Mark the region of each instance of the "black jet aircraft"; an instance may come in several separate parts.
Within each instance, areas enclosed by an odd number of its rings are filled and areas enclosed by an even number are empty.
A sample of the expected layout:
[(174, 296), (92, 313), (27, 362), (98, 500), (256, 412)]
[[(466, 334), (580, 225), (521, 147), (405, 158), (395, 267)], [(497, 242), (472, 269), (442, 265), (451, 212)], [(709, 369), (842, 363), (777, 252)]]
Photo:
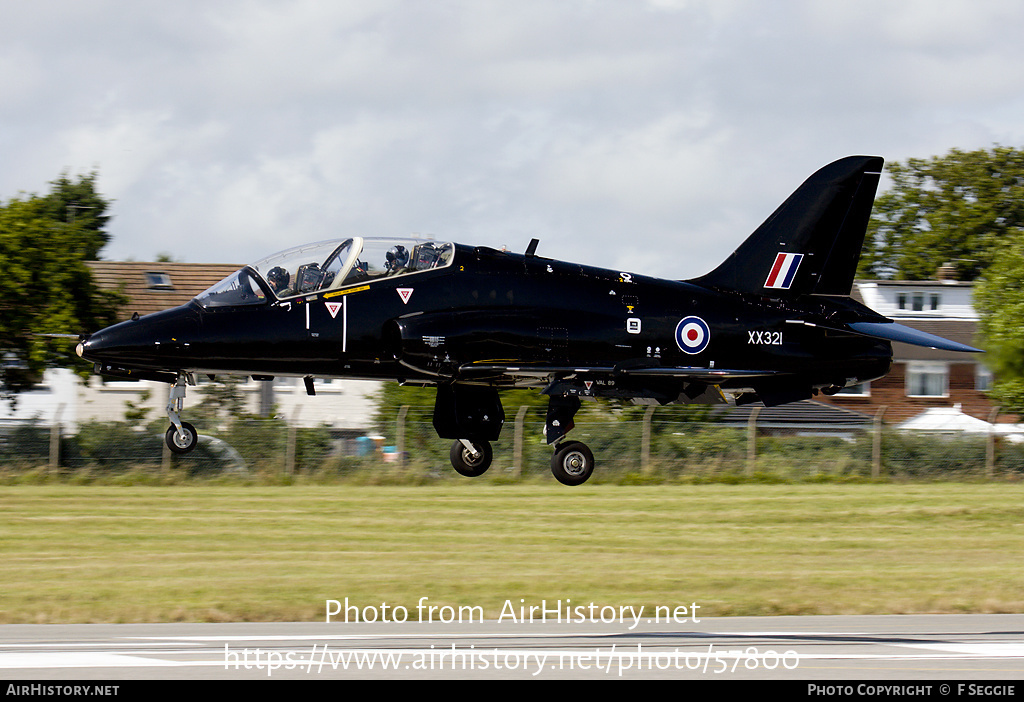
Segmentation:
[(133, 319), (96, 332), (80, 343), (77, 352), (105, 376), (163, 381), (171, 384), (166, 441), (173, 452), (188, 452), (196, 445), (196, 429), (180, 418), (186, 386), (199, 374), (244, 374), (263, 381), (278, 376), (302, 376), (311, 395), (314, 377), (380, 379), (437, 387), (433, 424), (440, 438), (454, 440), (450, 456), (455, 470), (469, 477), (486, 472), (505, 418), (498, 390), (533, 386), (549, 397), (545, 433), (554, 450), (550, 468), (557, 479), (570, 486), (586, 482), (595, 467), (592, 452), (581, 442), (564, 440), (583, 398), (612, 398), (640, 403), (761, 403), (773, 407), (885, 376), (892, 362), (892, 341), (959, 351), (978, 350), (895, 323), (849, 297), (883, 161), (877, 157), (853, 156), (837, 161), (812, 174), (724, 263), (700, 278), (679, 282), (558, 261), (537, 255), (537, 239), (522, 253), (445, 242), (351, 237), (289, 249), (248, 265), (182, 306)]

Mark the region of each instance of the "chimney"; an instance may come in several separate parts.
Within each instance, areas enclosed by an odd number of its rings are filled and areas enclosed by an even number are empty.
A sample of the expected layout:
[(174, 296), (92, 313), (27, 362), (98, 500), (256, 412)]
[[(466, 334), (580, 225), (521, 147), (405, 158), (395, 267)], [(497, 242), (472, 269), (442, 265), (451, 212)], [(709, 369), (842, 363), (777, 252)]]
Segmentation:
[(936, 274), (936, 280), (944, 282), (956, 282), (958, 277), (956, 268), (952, 262), (946, 262), (939, 267)]

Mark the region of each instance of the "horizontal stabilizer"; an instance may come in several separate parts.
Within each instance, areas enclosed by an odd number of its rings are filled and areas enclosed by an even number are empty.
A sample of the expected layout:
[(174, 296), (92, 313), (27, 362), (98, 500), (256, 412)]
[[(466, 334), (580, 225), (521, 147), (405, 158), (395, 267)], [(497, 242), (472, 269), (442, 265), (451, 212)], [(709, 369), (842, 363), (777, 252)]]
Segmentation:
[(849, 329), (857, 334), (915, 345), (950, 351), (965, 352), (984, 352), (981, 350), (973, 347), (893, 322), (855, 322), (848, 325)]

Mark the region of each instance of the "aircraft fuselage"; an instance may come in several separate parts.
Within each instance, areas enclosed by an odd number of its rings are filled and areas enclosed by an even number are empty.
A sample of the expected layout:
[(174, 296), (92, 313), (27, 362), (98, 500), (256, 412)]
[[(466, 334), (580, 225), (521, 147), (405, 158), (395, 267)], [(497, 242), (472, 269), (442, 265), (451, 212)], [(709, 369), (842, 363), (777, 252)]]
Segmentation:
[[(263, 303), (205, 308), (196, 302), (116, 325), (91, 336), (85, 356), (111, 368), (167, 372), (386, 379), (435, 384), (457, 380), (504, 386), (548, 386), (550, 368), (564, 367), (564, 377), (581, 368), (597, 383), (574, 394), (603, 394), (621, 370), (669, 368), (773, 370), (779, 381), (811, 388), (867, 381), (885, 375), (892, 359), (889, 342), (806, 325), (874, 314), (848, 299), (825, 297), (790, 301), (710, 290), (689, 282), (666, 280), (479, 247), (457, 246), (450, 266), (410, 276), (380, 279), (279, 301), (268, 295)], [(716, 383), (724, 390), (750, 387), (748, 379), (727, 377)], [(494, 364), (519, 368), (521, 374), (488, 374), (487, 369)], [(679, 329), (691, 320), (692, 329)]]

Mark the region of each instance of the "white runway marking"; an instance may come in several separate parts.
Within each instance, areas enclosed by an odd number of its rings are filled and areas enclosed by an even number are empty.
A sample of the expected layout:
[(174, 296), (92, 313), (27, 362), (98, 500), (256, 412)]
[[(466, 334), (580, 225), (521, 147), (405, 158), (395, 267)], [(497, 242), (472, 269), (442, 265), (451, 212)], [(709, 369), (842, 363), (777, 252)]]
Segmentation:
[(192, 663), (168, 661), (160, 659), (114, 653), (98, 652), (33, 652), (29, 653), (0, 653), (0, 669), (14, 669), (95, 668), (99, 667), (116, 668), (153, 667), (189, 665)]

